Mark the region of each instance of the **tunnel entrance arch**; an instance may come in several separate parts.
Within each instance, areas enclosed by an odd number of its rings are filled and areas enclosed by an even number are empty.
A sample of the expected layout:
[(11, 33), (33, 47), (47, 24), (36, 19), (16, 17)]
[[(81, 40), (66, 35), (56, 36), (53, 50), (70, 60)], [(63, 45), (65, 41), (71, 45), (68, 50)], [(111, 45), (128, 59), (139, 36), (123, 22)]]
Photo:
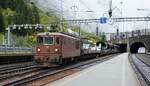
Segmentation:
[(130, 47), (130, 53), (138, 53), (139, 48), (144, 47), (146, 50), (146, 47), (144, 43), (140, 42), (137, 42), (133, 43)]

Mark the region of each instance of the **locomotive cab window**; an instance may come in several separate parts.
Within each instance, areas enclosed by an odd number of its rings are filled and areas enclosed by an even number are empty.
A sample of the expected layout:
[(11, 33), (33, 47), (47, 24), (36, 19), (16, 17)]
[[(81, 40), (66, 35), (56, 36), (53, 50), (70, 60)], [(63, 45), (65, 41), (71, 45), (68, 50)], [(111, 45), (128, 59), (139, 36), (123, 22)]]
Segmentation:
[(37, 41), (39, 44), (43, 43), (43, 37), (39, 37), (38, 36)]
[(44, 44), (53, 44), (53, 37), (45, 37)]

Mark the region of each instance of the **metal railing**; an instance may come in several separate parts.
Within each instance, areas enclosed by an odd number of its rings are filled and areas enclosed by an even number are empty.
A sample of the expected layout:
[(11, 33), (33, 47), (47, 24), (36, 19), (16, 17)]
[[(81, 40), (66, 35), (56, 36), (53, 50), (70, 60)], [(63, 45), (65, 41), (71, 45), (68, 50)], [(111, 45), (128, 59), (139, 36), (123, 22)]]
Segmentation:
[(4, 54), (8, 55), (6, 54), (33, 54), (34, 52), (34, 48), (22, 47), (18, 47), (10, 45), (0, 45), (0, 55)]

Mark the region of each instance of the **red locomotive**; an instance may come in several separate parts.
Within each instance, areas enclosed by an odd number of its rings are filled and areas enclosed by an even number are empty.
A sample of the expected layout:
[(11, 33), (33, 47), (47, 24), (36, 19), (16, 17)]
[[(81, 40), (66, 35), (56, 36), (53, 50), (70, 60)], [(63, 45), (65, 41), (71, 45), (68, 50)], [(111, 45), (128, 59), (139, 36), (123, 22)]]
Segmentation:
[(73, 57), (79, 57), (80, 55), (81, 48), (80, 47), (80, 39), (76, 37), (71, 36), (61, 33), (54, 33), (47, 32), (43, 33), (39, 33), (37, 36), (37, 42), (35, 58), (35, 62), (42, 66), (49, 67), (57, 66), (58, 64), (62, 64), (68, 61), (74, 60), (75, 58)]
[(91, 46), (91, 44), (82, 40), (78, 37), (77, 37), (62, 33), (54, 33), (47, 32), (43, 33), (39, 33), (37, 36), (37, 40), (36, 53), (34, 59), (35, 57), (35, 62), (42, 67), (54, 67), (58, 66), (62, 64), (66, 64), (66, 63), (80, 59), (84, 59), (91, 58), (101, 55), (105, 55), (115, 53), (116, 51), (115, 52), (111, 50), (105, 50), (101, 51), (100, 49), (96, 48), (96, 46), (95, 45)]

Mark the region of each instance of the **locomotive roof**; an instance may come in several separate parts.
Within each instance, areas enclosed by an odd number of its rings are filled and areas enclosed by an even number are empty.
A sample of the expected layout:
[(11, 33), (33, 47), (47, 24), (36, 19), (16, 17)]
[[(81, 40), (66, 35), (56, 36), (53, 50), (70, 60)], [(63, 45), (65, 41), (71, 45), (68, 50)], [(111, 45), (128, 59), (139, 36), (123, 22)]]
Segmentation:
[(79, 37), (66, 33), (62, 33), (54, 32), (46, 32), (42, 33), (40, 33), (36, 34), (39, 36), (52, 35), (59, 35), (68, 37), (79, 38)]
[(46, 32), (42, 33), (38, 33), (37, 35), (41, 36), (40, 35), (42, 36), (47, 35), (63, 35), (60, 33), (53, 33), (49, 32)]

